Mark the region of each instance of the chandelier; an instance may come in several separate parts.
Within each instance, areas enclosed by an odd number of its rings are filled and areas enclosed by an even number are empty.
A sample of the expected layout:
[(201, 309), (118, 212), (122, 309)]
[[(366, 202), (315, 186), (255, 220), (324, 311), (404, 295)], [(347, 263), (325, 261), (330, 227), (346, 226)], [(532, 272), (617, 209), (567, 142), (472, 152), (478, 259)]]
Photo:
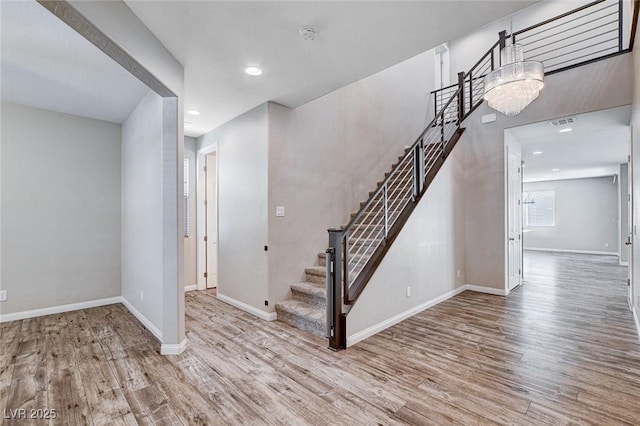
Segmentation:
[(523, 61), (523, 47), (518, 44), (510, 44), (501, 49), (501, 67), (484, 76), (484, 98), (490, 107), (508, 116), (513, 116), (518, 114), (534, 100), (538, 97), (540, 91), (543, 87), (544, 68), (542, 63), (534, 61)]

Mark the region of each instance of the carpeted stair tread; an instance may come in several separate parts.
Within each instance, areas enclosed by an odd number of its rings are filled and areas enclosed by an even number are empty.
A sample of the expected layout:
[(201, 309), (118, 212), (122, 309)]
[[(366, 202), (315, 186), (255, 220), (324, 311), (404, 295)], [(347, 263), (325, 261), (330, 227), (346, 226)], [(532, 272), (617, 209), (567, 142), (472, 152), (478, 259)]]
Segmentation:
[(321, 285), (316, 283), (306, 282), (302, 282), (300, 283), (294, 284), (290, 286), (291, 289), (296, 291), (302, 293), (308, 294), (321, 299), (326, 299), (326, 291), (325, 287)]
[(297, 328), (311, 333), (321, 337), (326, 337), (326, 310), (295, 299), (289, 299), (284, 301), (276, 303), (275, 307), (278, 320)]
[(309, 267), (305, 268), (305, 273), (309, 275), (315, 276), (326, 277), (326, 267), (322, 266), (312, 266), (314, 267)]

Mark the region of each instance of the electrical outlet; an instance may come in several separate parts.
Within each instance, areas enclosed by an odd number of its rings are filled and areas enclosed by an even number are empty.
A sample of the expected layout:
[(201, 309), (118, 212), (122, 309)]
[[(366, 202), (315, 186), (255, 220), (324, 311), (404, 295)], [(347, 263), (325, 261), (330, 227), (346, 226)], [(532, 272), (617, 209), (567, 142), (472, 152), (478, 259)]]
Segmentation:
[(409, 286), (407, 286), (406, 291), (406, 297), (411, 297), (411, 287)]
[(607, 248), (609, 247), (609, 243), (604, 243), (604, 247)]
[(144, 293), (141, 289), (140, 294), (140, 301), (144, 301)]
[(457, 278), (460, 278), (461, 274), (460, 270), (458, 269), (456, 274)]
[(283, 206), (276, 206), (276, 217), (284, 217), (285, 215), (285, 207)]
[(7, 290), (0, 290), (0, 301), (6, 301), (8, 299)]

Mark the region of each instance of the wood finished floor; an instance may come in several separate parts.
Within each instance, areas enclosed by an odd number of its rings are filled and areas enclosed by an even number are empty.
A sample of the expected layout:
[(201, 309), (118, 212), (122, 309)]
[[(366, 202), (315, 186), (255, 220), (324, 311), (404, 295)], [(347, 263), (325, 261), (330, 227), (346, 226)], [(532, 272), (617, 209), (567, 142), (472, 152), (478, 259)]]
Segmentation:
[[(262, 425), (345, 424), (436, 424), (536, 424), (640, 424), (640, 343), (626, 300), (625, 269), (617, 266), (615, 257), (556, 254), (530, 252), (525, 257), (526, 284), (506, 298), (471, 292), (463, 293), (340, 353), (328, 352), (325, 341), (277, 322), (267, 323), (218, 301), (211, 292), (193, 292), (186, 294), (189, 349), (178, 357), (159, 356), (156, 342), (121, 304), (1, 324), (0, 409), (49, 408), (58, 410), (58, 418), (50, 424), (168, 424)], [(3, 419), (5, 424), (45, 424), (45, 421)]]

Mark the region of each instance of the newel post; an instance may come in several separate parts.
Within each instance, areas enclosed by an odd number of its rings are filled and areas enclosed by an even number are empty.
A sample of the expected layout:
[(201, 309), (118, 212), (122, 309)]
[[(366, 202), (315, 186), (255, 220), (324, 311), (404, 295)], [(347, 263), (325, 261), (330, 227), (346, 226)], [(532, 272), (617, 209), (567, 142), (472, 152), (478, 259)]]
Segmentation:
[(327, 336), (329, 339), (329, 348), (336, 351), (346, 348), (346, 320), (342, 314), (343, 286), (343, 243), (344, 231), (340, 229), (329, 229), (329, 247), (326, 253), (326, 292), (327, 306), (326, 310), (327, 330)]

